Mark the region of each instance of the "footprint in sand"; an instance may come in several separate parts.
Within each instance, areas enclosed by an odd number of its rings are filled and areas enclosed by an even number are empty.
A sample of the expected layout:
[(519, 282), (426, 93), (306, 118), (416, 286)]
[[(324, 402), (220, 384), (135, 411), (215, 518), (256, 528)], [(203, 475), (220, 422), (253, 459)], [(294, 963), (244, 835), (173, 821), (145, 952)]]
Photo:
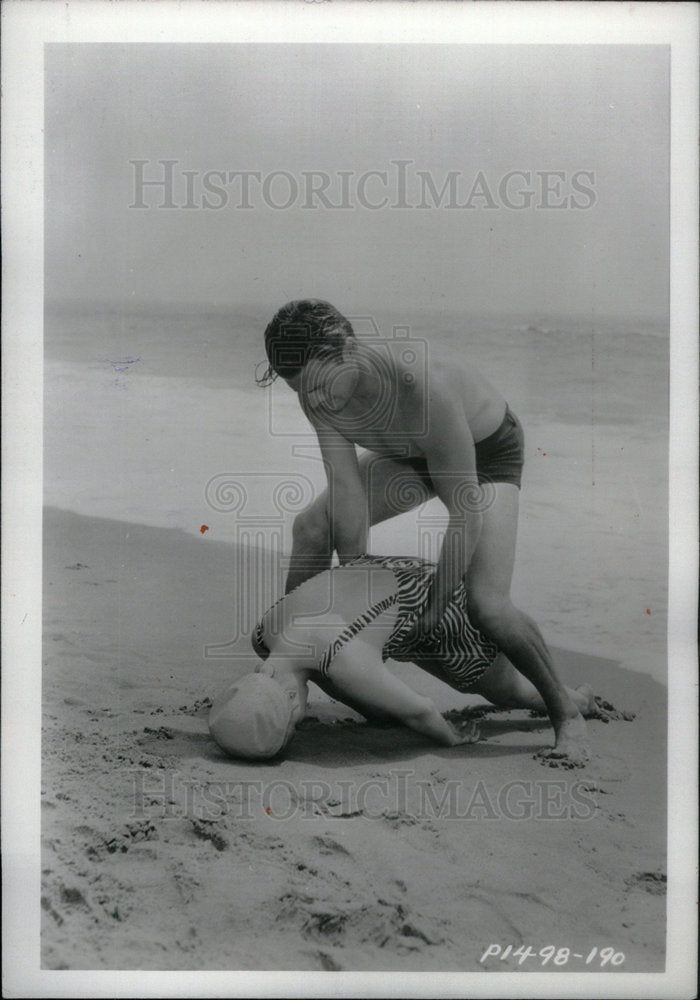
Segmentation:
[(64, 923), (64, 919), (60, 913), (52, 906), (50, 899), (43, 894), (40, 901), (42, 909), (54, 919), (58, 926), (60, 926)]
[(636, 887), (654, 895), (665, 895), (667, 888), (667, 877), (666, 873), (659, 871), (652, 872), (647, 871), (645, 872), (636, 872), (625, 880), (626, 884), (631, 888)]
[(86, 908), (89, 908), (87, 901), (79, 889), (71, 887), (62, 886), (60, 891), (61, 901), (70, 906), (78, 906)]
[(145, 841), (160, 840), (156, 825), (147, 819), (133, 821), (125, 825), (123, 829), (113, 836), (101, 834), (85, 824), (74, 828), (74, 833), (87, 839), (86, 854), (89, 859), (96, 862), (102, 862), (107, 855), (127, 853), (135, 844)]
[(200, 819), (191, 819), (192, 828), (196, 836), (200, 839), (210, 841), (217, 851), (221, 852), (228, 849), (230, 845), (228, 837), (222, 831), (222, 826), (215, 821)]
[(323, 971), (342, 971), (343, 967), (335, 958), (326, 952), (320, 950), (316, 952), (307, 952), (311, 957), (318, 960), (320, 967)]
[(320, 854), (330, 855), (335, 854), (340, 854), (348, 856), (352, 856), (350, 851), (336, 841), (329, 837), (325, 836), (313, 836), (312, 842)]
[(412, 826), (416, 825), (418, 821), (416, 817), (404, 812), (384, 812), (381, 818), (390, 828), (396, 830), (404, 826)]

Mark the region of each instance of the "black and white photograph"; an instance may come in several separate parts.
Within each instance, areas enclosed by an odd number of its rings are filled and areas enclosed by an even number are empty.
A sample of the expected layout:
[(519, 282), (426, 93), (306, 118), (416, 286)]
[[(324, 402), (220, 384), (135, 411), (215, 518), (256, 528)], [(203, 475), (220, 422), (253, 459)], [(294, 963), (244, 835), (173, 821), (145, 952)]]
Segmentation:
[[(697, 9), (688, 4), (189, 3), (68, 5), (46, 21), (33, 85), (38, 242), (2, 233), (11, 278), (22, 282), (40, 255), (30, 342), (5, 326), (10, 366), (28, 349), (32, 367), (36, 458), (22, 465), (22, 443), (9, 448), (10, 555), (34, 570), (36, 642), (22, 653), (23, 578), (5, 582), (5, 616), (12, 626), (3, 709), (9, 794), (22, 779), (22, 727), (33, 730), (22, 809), (4, 808), (6, 889), (15, 899), (25, 860), (7, 852), (21, 815), (36, 821), (36, 858), (25, 888), (35, 979), (6, 981), (7, 996), (107, 995), (235, 995), (489, 996), (692, 996), (695, 976), (694, 872), (696, 616), (697, 323), (687, 260), (694, 254), (693, 191), (674, 194), (695, 154), (673, 161), (681, 67), (696, 66)], [(18, 33), (24, 8), (42, 18), (48, 5), (10, 3), (7, 22)], [(19, 556), (22, 510), (38, 530)], [(674, 230), (674, 207), (686, 197), (685, 224)]]

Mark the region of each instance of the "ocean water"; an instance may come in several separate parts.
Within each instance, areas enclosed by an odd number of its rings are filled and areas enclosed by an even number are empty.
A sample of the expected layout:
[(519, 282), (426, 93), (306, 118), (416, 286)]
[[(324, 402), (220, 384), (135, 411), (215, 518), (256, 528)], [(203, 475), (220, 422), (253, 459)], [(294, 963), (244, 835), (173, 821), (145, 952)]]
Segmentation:
[[(358, 337), (403, 337), (456, 354), (473, 353), (476, 363), (528, 394), (533, 382), (541, 383), (545, 365), (549, 394), (561, 417), (575, 417), (568, 392), (562, 390), (578, 383), (595, 384), (606, 396), (617, 397), (618, 405), (609, 411), (612, 420), (626, 415), (620, 403), (630, 395), (630, 417), (641, 417), (647, 408), (639, 405), (639, 380), (653, 387), (661, 418), (667, 410), (668, 355), (668, 324), (644, 318), (598, 318), (591, 320), (569, 317), (459, 315), (442, 311), (421, 315), (359, 310), (350, 316)], [(238, 380), (241, 372), (264, 360), (263, 332), (275, 309), (258, 305), (234, 310), (197, 307), (86, 303), (51, 303), (46, 306), (44, 339), (45, 357), (63, 361), (88, 362), (105, 358), (140, 358), (134, 374)], [(544, 408), (543, 415), (551, 415), (551, 408)]]
[[(526, 470), (522, 494), (514, 599), (533, 614), (551, 642), (616, 659), (665, 679), (668, 452), (668, 328), (650, 320), (529, 316), (403, 315), (358, 310), (352, 317), (358, 337), (406, 337), (429, 365), (434, 354), (477, 365), (507, 398), (526, 429)], [(275, 306), (224, 309), (64, 303), (47, 306), (45, 320), (45, 502), (86, 515), (176, 528), (250, 549), (290, 550), (293, 515), (324, 488), (325, 480), (314, 437), (291, 392), (282, 382), (264, 390), (255, 384), (256, 365), (264, 365), (262, 334)], [(438, 500), (372, 530), (372, 551), (436, 553), (444, 520)], [(269, 596), (262, 587), (257, 598), (262, 604)]]

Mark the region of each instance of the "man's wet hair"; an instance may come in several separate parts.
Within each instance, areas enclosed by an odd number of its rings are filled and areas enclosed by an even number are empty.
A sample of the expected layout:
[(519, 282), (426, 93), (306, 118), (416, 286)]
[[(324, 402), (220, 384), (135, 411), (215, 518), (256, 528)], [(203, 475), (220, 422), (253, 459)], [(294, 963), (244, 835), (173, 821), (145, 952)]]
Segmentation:
[(267, 386), (278, 377), (291, 378), (298, 374), (311, 358), (321, 356), (340, 357), (347, 339), (355, 337), (350, 321), (327, 301), (315, 299), (293, 300), (279, 309), (265, 330), (265, 347), (269, 365), (264, 374), (256, 379), (257, 384)]

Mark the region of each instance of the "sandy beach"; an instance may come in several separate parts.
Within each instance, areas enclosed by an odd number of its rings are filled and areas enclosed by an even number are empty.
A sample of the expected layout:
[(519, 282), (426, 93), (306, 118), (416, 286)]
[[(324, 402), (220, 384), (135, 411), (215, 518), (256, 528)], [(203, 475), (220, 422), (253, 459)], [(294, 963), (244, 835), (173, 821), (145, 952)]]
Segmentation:
[[(202, 647), (221, 640), (233, 614), (232, 577), (240, 551), (181, 531), (83, 516), (47, 507), (45, 518), (45, 611), (43, 779), (43, 966), (50, 969), (514, 970), (519, 958), (482, 957), (490, 946), (571, 949), (565, 966), (532, 955), (523, 960), (527, 971), (601, 969), (601, 949), (624, 956), (624, 971), (663, 970), (665, 935), (665, 688), (648, 676), (621, 669), (615, 662), (556, 648), (556, 659), (568, 683), (588, 682), (606, 699), (635, 716), (634, 721), (590, 721), (593, 760), (581, 771), (551, 770), (532, 758), (551, 738), (546, 721), (518, 711), (487, 713), (481, 721), (481, 741), (471, 746), (443, 750), (405, 729), (369, 726), (315, 689), (307, 717), (283, 759), (256, 765), (226, 759), (207, 734), (205, 701), (245, 664), (245, 660), (202, 658)], [(396, 671), (445, 710), (483, 707), (482, 699), (457, 693), (408, 665), (395, 665)], [(228, 652), (246, 654), (247, 642), (241, 637)]]
[[(442, 316), (437, 329), (418, 317), (409, 335), (459, 356), (466, 342), (525, 423), (527, 450), (514, 596), (539, 622), (567, 683), (585, 684), (628, 717), (589, 721), (593, 758), (579, 771), (546, 768), (533, 755), (553, 740), (547, 720), (519, 711), (487, 711), (479, 696), (461, 695), (410, 665), (391, 667), (444, 710), (476, 712), (482, 739), (473, 745), (444, 750), (406, 729), (370, 726), (312, 686), (310, 709), (283, 758), (257, 765), (226, 759), (207, 734), (206, 705), (231, 678), (252, 667), (248, 637), (258, 615), (280, 595), (293, 515), (324, 486), (316, 446), (292, 393), (281, 384), (262, 391), (253, 382), (265, 313), (82, 307), (48, 309), (46, 325), (42, 835), (42, 964), (47, 969), (239, 970), (662, 971), (665, 953), (666, 823), (666, 382), (662, 377), (668, 345), (662, 328), (616, 323), (594, 326), (532, 317), (526, 322)], [(445, 520), (437, 500), (372, 531), (376, 554), (433, 554)], [(390, 336), (392, 316), (379, 317)]]

